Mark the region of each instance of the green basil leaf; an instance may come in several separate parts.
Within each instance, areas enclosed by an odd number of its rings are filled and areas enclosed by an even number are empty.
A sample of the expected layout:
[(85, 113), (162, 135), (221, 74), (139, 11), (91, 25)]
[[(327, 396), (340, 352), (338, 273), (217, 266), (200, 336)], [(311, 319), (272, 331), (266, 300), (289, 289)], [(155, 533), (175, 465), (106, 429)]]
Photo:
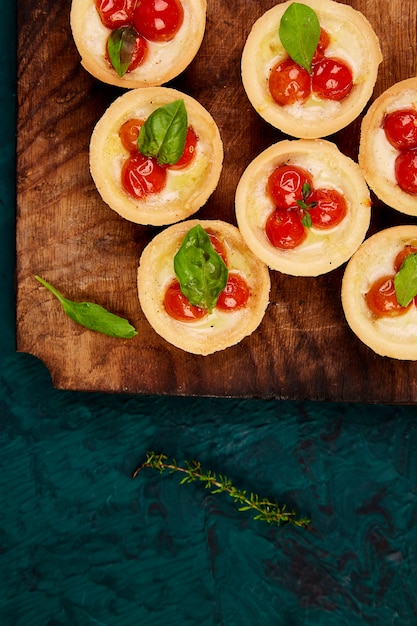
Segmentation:
[(318, 44), (320, 36), (320, 24), (317, 16), (312, 8), (304, 4), (293, 2), (285, 11), (281, 19), (279, 30), (279, 36), (282, 44), (289, 55), (295, 62), (311, 73), (311, 65), (313, 56)]
[(187, 297), (191, 304), (207, 309), (211, 312), (215, 305), (220, 294), (226, 286), (228, 277), (228, 270), (221, 256), (215, 251), (208, 235), (201, 225), (199, 223), (188, 231), (183, 240), (180, 248), (174, 258), (174, 269), (179, 282), (182, 293)]
[(35, 278), (52, 293), (55, 295), (61, 304), (65, 313), (75, 322), (91, 330), (114, 337), (130, 339), (138, 333), (132, 325), (125, 319), (118, 316), (110, 312), (99, 305), (88, 302), (77, 303), (67, 299), (50, 284), (36, 274)]
[(394, 285), (398, 303), (402, 306), (406, 307), (417, 294), (417, 253), (414, 253), (407, 256), (404, 260), (399, 270), (394, 278)]
[(127, 71), (132, 61), (134, 51), (136, 42), (136, 31), (131, 27), (125, 26), (112, 31), (108, 38), (107, 45), (108, 52), (111, 63), (119, 76), (122, 78)]
[(188, 120), (185, 105), (183, 100), (177, 100), (154, 110), (141, 127), (138, 139), (138, 149), (144, 156), (156, 158), (160, 165), (170, 165), (174, 164), (182, 157), (185, 147), (188, 124)]

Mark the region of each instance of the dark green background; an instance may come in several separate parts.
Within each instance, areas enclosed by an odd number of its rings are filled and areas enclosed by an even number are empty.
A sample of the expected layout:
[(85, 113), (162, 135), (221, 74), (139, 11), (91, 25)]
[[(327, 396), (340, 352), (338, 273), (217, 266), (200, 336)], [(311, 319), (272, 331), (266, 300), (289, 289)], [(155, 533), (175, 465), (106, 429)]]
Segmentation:
[[(0, 199), (1, 317), (0, 349), (0, 626), (160, 626), (316, 626), (417, 625), (417, 417), (415, 407), (245, 400), (141, 397), (68, 392), (54, 390), (45, 367), (31, 356), (15, 353), (14, 325), (15, 199), (15, 8), (13, 0), (2, 7)], [(239, 511), (225, 496), (214, 496), (197, 484), (180, 486), (178, 475), (163, 475), (147, 469), (133, 482), (129, 476), (149, 448), (168, 453), (179, 460), (197, 458), (206, 467), (232, 478), (236, 485), (288, 504), (313, 520), (309, 531), (288, 527), (273, 528)]]

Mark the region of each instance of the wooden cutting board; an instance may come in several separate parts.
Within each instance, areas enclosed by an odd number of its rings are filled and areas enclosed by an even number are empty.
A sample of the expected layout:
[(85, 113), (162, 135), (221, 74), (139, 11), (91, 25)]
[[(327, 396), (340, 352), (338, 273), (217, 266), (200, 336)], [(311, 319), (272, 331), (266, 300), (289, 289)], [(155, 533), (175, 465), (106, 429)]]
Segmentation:
[[(149, 394), (325, 400), (396, 403), (417, 402), (417, 364), (378, 357), (354, 336), (345, 322), (339, 295), (344, 267), (318, 278), (296, 278), (272, 272), (271, 302), (259, 330), (236, 346), (205, 358), (185, 353), (171, 346), (154, 333), (141, 312), (136, 291), (136, 271), (141, 251), (158, 230), (133, 224), (120, 218), (102, 202), (89, 175), (88, 148), (91, 131), (102, 113), (121, 91), (98, 82), (82, 69), (69, 26), (70, 1), (38, 0), (34, 3), (18, 0), (18, 61), (17, 350), (35, 355), (48, 367), (54, 386), (64, 389)], [(234, 192), (245, 166), (264, 148), (285, 137), (266, 123), (254, 112), (243, 90), (240, 77), (240, 57), (249, 28), (260, 15), (276, 3), (272, 0), (208, 0), (207, 28), (201, 49), (190, 67), (170, 85), (192, 95), (209, 110), (219, 125), (225, 148), (224, 168), (217, 190), (197, 216), (205, 219), (218, 218), (234, 223)], [(416, 22), (417, 0), (352, 0), (347, 3), (364, 12), (379, 36), (384, 59), (374, 93), (376, 97), (393, 83), (413, 75), (416, 67)], [(110, 338), (78, 326), (66, 317), (56, 299), (35, 280), (35, 274), (41, 275), (70, 299), (93, 301), (129, 319), (139, 332), (132, 341)], [(375, 200), (370, 234), (384, 227), (412, 221)], [(344, 130), (331, 137), (345, 154), (357, 159), (360, 118)]]

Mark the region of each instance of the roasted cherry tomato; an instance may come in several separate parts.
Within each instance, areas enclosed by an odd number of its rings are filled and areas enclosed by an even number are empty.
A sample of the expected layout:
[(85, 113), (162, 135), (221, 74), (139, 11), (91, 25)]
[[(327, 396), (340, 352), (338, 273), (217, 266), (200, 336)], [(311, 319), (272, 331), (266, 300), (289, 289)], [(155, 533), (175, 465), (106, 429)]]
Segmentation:
[[(135, 37), (133, 43), (133, 45), (129, 43), (129, 49), (124, 51), (124, 55), (126, 55), (126, 62), (130, 62), (127, 71), (128, 73), (136, 69), (143, 62), (146, 57), (148, 45), (145, 39), (131, 27), (128, 27)], [(108, 63), (112, 65), (108, 48), (109, 40), (107, 40), (105, 55)], [(123, 52), (121, 55), (123, 60)]]
[(223, 261), (226, 265), (227, 267), (227, 255), (225, 247), (222, 241), (219, 240), (214, 234), (209, 232), (210, 231), (206, 231), (208, 236), (215, 251), (222, 257)]
[(95, 5), (103, 25), (113, 30), (123, 26), (130, 25), (133, 19), (133, 15), (137, 0), (95, 0)]
[(400, 109), (386, 115), (383, 121), (383, 126), (387, 140), (395, 148), (399, 150), (404, 150), (417, 147), (417, 110), (408, 108), (406, 109)]
[(417, 252), (417, 246), (414, 246), (410, 244), (407, 244), (397, 255), (394, 261), (394, 268), (395, 272), (398, 272), (401, 267), (402, 264), (407, 256), (408, 256)]
[(126, 150), (133, 153), (138, 151), (138, 145), (137, 143), (141, 126), (143, 125), (144, 121), (136, 118), (132, 118), (123, 123), (119, 131), (119, 135), (122, 143)]
[(378, 317), (390, 317), (402, 315), (407, 311), (412, 304), (411, 302), (407, 307), (401, 306), (398, 302), (395, 291), (394, 280), (394, 276), (383, 276), (375, 281), (365, 296), (368, 307), (373, 314)]
[(314, 203), (317, 205), (309, 209), (309, 212), (313, 226), (320, 229), (332, 228), (340, 223), (346, 215), (347, 211), (347, 203), (345, 197), (336, 190), (323, 188), (315, 190), (311, 193), (307, 200), (307, 204)]
[(330, 37), (328, 33), (322, 27), (320, 30), (320, 36), (318, 44), (312, 60), (312, 65), (316, 64), (324, 56), (325, 52), (328, 47), (330, 43)]
[(312, 177), (308, 171), (298, 166), (289, 164), (285, 165), (278, 166), (269, 176), (267, 183), (267, 192), (273, 201), (276, 207), (283, 209), (297, 206), (297, 201), (303, 200), (303, 188), (306, 183), (311, 191), (312, 187)]
[(237, 310), (244, 307), (247, 303), (250, 295), (250, 289), (245, 279), (239, 273), (229, 273), (228, 280), (225, 288), (221, 293), (217, 301), (216, 307), (222, 310), (229, 311)]
[(206, 309), (191, 304), (186, 296), (182, 292), (178, 280), (174, 279), (168, 287), (164, 296), (164, 307), (169, 316), (178, 321), (187, 322), (195, 321), (203, 318), (208, 313)]
[(312, 91), (316, 93), (320, 98), (329, 100), (340, 101), (349, 94), (353, 86), (353, 80), (352, 71), (343, 60), (325, 56), (312, 67), (312, 76), (311, 81)]
[(139, 0), (133, 15), (133, 24), (137, 31), (150, 41), (169, 41), (174, 37), (180, 28), (183, 22), (184, 14), (183, 7), (180, 0)]
[(397, 182), (400, 188), (405, 192), (412, 195), (417, 195), (417, 149), (410, 149), (402, 152), (396, 157), (395, 164), (395, 174)]
[(273, 67), (270, 73), (269, 80), (269, 89), (273, 99), (278, 104), (283, 106), (299, 102), (304, 102), (310, 94), (311, 90), (311, 79), (309, 74), (306, 70), (291, 59), (287, 59), (280, 62)]
[(175, 164), (167, 165), (167, 168), (175, 170), (182, 169), (188, 166), (194, 158), (198, 139), (193, 129), (190, 126), (187, 131), (185, 146), (184, 151), (182, 156)]
[(148, 195), (160, 192), (165, 186), (167, 173), (165, 168), (159, 165), (154, 158), (144, 156), (139, 152), (129, 155), (122, 168), (121, 180), (124, 190), (130, 195), (135, 198), (141, 199)]
[(293, 249), (302, 243), (305, 239), (307, 235), (306, 229), (302, 223), (299, 211), (295, 209), (275, 209), (269, 216), (266, 221), (265, 230), (267, 236), (272, 245), (277, 248), (284, 249)]

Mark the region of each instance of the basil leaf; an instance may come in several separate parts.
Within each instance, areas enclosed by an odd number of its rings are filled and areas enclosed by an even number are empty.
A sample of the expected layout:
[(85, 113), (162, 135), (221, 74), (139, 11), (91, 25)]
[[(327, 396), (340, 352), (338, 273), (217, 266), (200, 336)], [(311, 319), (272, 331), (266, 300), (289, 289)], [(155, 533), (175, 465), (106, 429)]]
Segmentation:
[(289, 5), (281, 19), (279, 30), (279, 36), (282, 44), (289, 55), (295, 62), (311, 73), (311, 65), (313, 56), (318, 44), (320, 36), (320, 26), (318, 18), (313, 9), (307, 5), (295, 2)]
[(88, 302), (77, 303), (63, 297), (55, 288), (40, 277), (36, 275), (35, 278), (52, 293), (55, 295), (61, 304), (65, 313), (75, 322), (87, 328), (113, 337), (124, 338), (128, 339), (133, 337), (138, 333), (135, 329), (127, 320), (116, 315), (108, 311), (99, 305)]
[(199, 223), (188, 231), (183, 240), (180, 248), (174, 258), (174, 269), (179, 282), (182, 293), (187, 297), (191, 304), (207, 309), (211, 312), (215, 305), (220, 294), (226, 286), (228, 277), (228, 270), (221, 256), (215, 251), (208, 235), (201, 225)]
[(417, 253), (412, 253), (405, 258), (399, 270), (394, 278), (394, 285), (398, 303), (402, 306), (406, 307), (417, 294)]
[(182, 157), (185, 147), (188, 124), (188, 120), (185, 105), (183, 100), (177, 100), (154, 110), (141, 127), (138, 139), (138, 149), (144, 156), (156, 158), (160, 165), (174, 164)]
[(108, 38), (107, 45), (108, 55), (113, 67), (119, 76), (122, 78), (127, 71), (132, 61), (134, 51), (136, 42), (136, 32), (132, 27), (126, 26), (112, 31)]

